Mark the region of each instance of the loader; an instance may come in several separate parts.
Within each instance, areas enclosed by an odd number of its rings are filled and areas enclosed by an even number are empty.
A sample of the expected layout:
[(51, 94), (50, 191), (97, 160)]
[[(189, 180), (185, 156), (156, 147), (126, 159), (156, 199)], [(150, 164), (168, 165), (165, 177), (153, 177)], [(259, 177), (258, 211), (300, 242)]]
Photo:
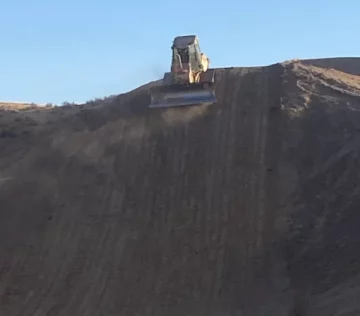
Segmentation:
[(149, 106), (151, 108), (167, 107), (190, 106), (202, 104), (211, 104), (217, 102), (214, 89), (215, 81), (215, 69), (209, 69), (210, 60), (205, 54), (201, 52), (197, 35), (187, 35), (185, 36), (178, 36), (174, 38), (171, 48), (172, 52), (171, 67), (170, 72), (165, 72), (161, 85), (150, 89), (151, 102)]

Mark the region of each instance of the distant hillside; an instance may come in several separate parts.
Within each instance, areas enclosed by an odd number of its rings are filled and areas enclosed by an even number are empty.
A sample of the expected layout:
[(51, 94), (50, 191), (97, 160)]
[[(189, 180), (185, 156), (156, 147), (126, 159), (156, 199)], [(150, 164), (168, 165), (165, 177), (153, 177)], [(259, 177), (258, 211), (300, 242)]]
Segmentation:
[(30, 108), (35, 108), (44, 107), (44, 105), (42, 105), (34, 103), (30, 103), (14, 102), (8, 102), (0, 101), (0, 109), (11, 109), (18, 110)]
[(331, 68), (344, 72), (355, 75), (360, 75), (360, 61), (359, 63), (360, 58), (354, 57), (343, 57), (341, 58), (333, 58), (315, 59), (311, 59), (301, 60), (302, 63), (306, 65), (311, 65), (323, 68)]

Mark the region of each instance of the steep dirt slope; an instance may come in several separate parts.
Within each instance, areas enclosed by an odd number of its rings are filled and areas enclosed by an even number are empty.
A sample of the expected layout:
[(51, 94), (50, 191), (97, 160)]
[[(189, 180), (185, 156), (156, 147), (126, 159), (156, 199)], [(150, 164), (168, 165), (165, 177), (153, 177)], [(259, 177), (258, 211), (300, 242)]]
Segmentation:
[(16, 113), (2, 112), (0, 151), (0, 315), (222, 315), (359, 315), (360, 307), (357, 298), (360, 293), (360, 265), (358, 223), (359, 187), (360, 78), (343, 72), (292, 62), (268, 67), (217, 69), (219, 81), (217, 88), (218, 104), (208, 107), (148, 110), (149, 97), (145, 88), (115, 98), (112, 104), (97, 108), (55, 109), (24, 114), (19, 121)]
[[(296, 187), (288, 205), (290, 211), (288, 241), (285, 252), (293, 286), (298, 293), (295, 297), (303, 310), (303, 315), (359, 315), (360, 305), (356, 298), (360, 296), (360, 254), (357, 250), (360, 244), (360, 235), (357, 229), (360, 223), (359, 210), (360, 202), (359, 175), (360, 107), (360, 77), (346, 74), (332, 69), (325, 70), (314, 67), (305, 67), (300, 64), (293, 64), (286, 68), (283, 85), (284, 95), (283, 101), (286, 105), (287, 119), (286, 139), (283, 145), (283, 157), (295, 172)], [(296, 86), (291, 83), (296, 81)]]

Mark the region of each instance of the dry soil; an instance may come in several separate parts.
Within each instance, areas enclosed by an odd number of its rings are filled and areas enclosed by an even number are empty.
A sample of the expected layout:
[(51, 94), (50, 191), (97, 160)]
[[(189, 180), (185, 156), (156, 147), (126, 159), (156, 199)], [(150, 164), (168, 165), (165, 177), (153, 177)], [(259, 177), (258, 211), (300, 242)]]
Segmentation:
[(217, 103), (213, 105), (166, 109), (148, 109), (149, 95), (146, 86), (102, 103), (56, 108), (14, 108), (3, 106), (0, 112), (0, 316), (113, 316), (117, 315), (172, 316), (266, 316), (354, 316), (360, 314), (360, 172), (360, 58), (286, 62), (265, 67), (217, 69)]

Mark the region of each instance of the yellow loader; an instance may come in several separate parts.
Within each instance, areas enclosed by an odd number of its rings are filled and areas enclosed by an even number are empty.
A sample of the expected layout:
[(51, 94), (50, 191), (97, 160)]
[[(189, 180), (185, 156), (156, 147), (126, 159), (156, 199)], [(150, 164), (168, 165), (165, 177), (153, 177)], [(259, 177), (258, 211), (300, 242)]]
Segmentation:
[(217, 102), (214, 91), (215, 77), (215, 69), (209, 69), (210, 60), (200, 49), (198, 37), (195, 35), (177, 36), (173, 41), (172, 52), (171, 71), (164, 74), (162, 85), (150, 89), (151, 101), (149, 108), (168, 107), (194, 105), (203, 104), (211, 104)]

